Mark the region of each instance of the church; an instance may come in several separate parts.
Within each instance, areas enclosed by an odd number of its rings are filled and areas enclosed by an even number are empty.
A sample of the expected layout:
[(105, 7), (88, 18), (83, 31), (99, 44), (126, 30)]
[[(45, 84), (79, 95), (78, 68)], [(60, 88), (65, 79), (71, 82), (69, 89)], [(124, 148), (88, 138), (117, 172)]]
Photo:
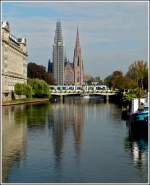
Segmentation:
[(83, 85), (84, 81), (83, 76), (84, 78), (84, 73), (83, 62), (81, 52), (81, 51), (79, 36), (78, 28), (77, 30), (76, 40), (75, 44), (73, 60), (73, 63), (67, 62), (66, 64), (65, 62), (64, 79), (64, 84), (67, 85)]
[[(76, 38), (74, 52), (73, 58), (73, 62), (70, 62), (65, 56), (64, 63), (64, 85), (84, 85), (84, 69), (82, 57), (80, 43), (78, 27), (77, 29)], [(48, 68), (48, 72), (52, 74), (53, 72), (53, 64), (49, 59)], [(57, 85), (56, 83), (55, 85)]]

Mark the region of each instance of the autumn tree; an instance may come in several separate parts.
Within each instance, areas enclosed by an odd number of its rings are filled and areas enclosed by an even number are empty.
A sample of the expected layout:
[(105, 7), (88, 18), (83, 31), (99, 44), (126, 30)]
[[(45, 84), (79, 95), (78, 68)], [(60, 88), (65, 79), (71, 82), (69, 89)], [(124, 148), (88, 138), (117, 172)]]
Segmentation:
[(147, 62), (142, 61), (144, 60), (138, 60), (140, 61), (135, 61), (134, 63), (130, 65), (127, 73), (126, 76), (133, 80), (135, 80), (138, 85), (139, 88), (146, 89), (148, 88), (148, 69)]
[(123, 87), (123, 75), (122, 71), (114, 71), (112, 74), (112, 84), (113, 88), (122, 89)]

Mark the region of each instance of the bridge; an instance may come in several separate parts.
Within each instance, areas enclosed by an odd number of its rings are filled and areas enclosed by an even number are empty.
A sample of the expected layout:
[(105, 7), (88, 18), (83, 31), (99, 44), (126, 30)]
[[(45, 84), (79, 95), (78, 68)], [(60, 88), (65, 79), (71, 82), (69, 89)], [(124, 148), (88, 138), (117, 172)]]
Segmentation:
[(49, 86), (50, 88), (51, 95), (60, 96), (74, 95), (87, 96), (97, 95), (106, 96), (110, 96), (114, 95), (118, 93), (118, 91), (109, 89), (106, 85), (100, 85), (92, 86), (94, 85), (88, 86), (86, 85), (82, 86), (73, 86), (69, 85), (71, 86)]

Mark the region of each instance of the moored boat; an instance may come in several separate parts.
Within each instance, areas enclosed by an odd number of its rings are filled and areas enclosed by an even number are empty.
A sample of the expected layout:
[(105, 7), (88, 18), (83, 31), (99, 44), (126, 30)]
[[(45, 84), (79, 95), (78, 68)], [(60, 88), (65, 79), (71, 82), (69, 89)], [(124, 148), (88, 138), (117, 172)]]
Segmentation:
[(147, 136), (148, 134), (148, 107), (146, 104), (143, 109), (144, 110), (139, 110), (134, 113), (130, 115), (130, 128), (132, 132), (132, 133), (139, 134), (143, 134)]

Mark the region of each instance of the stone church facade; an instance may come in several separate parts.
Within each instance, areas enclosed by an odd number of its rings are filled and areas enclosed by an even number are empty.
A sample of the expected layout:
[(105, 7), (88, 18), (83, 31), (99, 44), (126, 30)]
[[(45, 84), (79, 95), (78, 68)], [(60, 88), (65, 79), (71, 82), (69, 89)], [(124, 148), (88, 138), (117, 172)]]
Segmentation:
[(78, 28), (77, 31), (75, 46), (74, 51), (73, 63), (67, 62), (65, 62), (64, 75), (64, 84), (67, 85), (83, 85), (84, 83), (84, 73), (83, 62), (81, 52), (80, 42)]
[(24, 38), (15, 38), (10, 32), (10, 26), (8, 22), (3, 22), (2, 25), (2, 99), (5, 100), (11, 100), (13, 95), (14, 87), (16, 83), (26, 83), (27, 81), (27, 46), (26, 39)]

